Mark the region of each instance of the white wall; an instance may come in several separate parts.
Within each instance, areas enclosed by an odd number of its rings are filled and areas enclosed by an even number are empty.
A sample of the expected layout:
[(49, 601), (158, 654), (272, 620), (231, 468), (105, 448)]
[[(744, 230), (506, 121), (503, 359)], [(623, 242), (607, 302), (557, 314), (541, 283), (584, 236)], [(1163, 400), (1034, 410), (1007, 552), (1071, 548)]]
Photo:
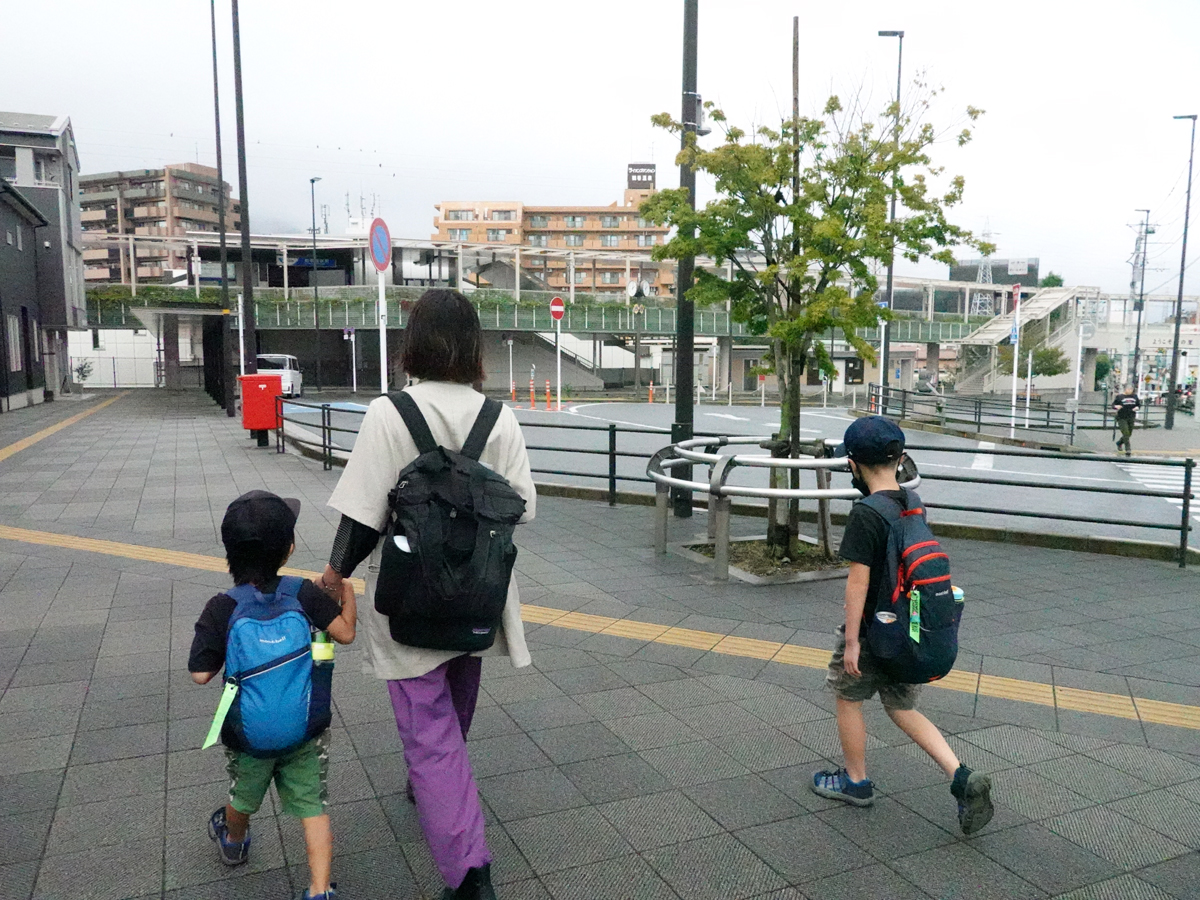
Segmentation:
[[(156, 339), (145, 330), (115, 329), (99, 329), (99, 349), (93, 347), (93, 331), (72, 331), (68, 333), (68, 346), (72, 373), (81, 361), (86, 360), (92, 362), (92, 372), (86, 380), (78, 381), (83, 387), (158, 387), (156, 376), (159, 354)], [(186, 320), (179, 323), (179, 357), (182, 365), (202, 363), (202, 334), (199, 327), (193, 329)]]

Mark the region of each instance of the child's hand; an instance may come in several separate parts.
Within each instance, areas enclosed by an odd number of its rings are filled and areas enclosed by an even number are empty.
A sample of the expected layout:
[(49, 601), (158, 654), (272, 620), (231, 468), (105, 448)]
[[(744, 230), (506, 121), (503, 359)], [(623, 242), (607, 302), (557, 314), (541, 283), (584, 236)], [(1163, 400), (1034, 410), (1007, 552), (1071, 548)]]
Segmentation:
[(857, 640), (851, 641), (847, 640), (845, 648), (843, 662), (845, 671), (853, 677), (861, 677), (861, 672), (859, 668), (860, 645)]

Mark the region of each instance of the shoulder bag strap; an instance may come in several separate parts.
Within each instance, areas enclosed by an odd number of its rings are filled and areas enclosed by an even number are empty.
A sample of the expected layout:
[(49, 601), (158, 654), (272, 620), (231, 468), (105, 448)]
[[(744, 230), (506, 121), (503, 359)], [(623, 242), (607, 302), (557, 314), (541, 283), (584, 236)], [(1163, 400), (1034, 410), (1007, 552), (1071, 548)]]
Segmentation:
[(497, 421), (503, 405), (495, 400), (486, 397), (476, 420), (461, 450), (462, 455), (474, 460), (478, 461), (486, 445), (487, 440)]
[(418, 406), (408, 393), (401, 391), (387, 395), (403, 419), (408, 430), (415, 443), (420, 454), (432, 452), (437, 449), (439, 445), (434, 439), (425, 419)]

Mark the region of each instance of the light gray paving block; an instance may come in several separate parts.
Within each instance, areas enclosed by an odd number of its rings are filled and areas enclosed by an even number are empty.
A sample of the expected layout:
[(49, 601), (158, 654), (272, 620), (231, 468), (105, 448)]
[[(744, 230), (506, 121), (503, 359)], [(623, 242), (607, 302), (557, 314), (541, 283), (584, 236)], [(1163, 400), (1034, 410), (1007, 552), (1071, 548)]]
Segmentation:
[(1057, 896), (1053, 900), (1177, 900), (1177, 895), (1167, 893), (1159, 888), (1132, 875), (1127, 874), (1079, 888)]
[(731, 835), (719, 835), (647, 852), (642, 856), (678, 894), (691, 900), (741, 900), (786, 887), (787, 881)]
[(1048, 740), (1031, 730), (1014, 725), (999, 725), (993, 727), (959, 733), (961, 738), (992, 753), (1021, 765), (1027, 765), (1047, 760), (1070, 755), (1070, 751), (1058, 743)]
[(1088, 752), (1088, 756), (1098, 760), (1158, 786), (1166, 786), (1200, 778), (1200, 767), (1171, 754), (1151, 748), (1116, 744)]

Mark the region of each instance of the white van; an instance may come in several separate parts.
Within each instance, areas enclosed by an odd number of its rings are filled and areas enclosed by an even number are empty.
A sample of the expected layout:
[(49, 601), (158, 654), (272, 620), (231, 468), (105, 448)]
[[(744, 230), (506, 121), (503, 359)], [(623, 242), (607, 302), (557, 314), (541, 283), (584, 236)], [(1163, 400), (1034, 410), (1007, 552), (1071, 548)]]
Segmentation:
[(287, 397), (303, 396), (303, 387), (302, 376), (297, 358), (291, 355), (281, 354), (260, 354), (256, 356), (259, 373), (281, 374), (283, 395)]

